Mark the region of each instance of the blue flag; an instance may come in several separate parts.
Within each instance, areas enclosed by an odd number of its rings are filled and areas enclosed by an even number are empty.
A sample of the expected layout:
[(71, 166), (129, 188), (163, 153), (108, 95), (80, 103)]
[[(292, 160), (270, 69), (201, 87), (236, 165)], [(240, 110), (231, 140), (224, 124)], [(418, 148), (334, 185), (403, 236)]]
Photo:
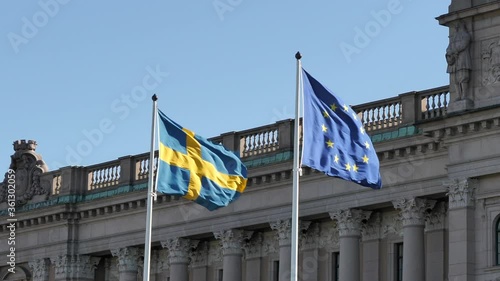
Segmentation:
[(157, 191), (165, 194), (182, 196), (199, 204), (212, 211), (218, 208), (226, 206), (233, 201), (237, 199), (244, 190), (247, 182), (247, 169), (238, 157), (232, 152), (227, 150), (221, 145), (216, 145), (191, 131), (177, 124), (159, 110), (159, 129), (160, 133), (158, 178)]
[(302, 164), (323, 172), (328, 175), (357, 183), (363, 186), (380, 189), (382, 185), (379, 168), (379, 161), (370, 138), (366, 133), (356, 113), (344, 102), (302, 69), (304, 97), (303, 136), (303, 153)]

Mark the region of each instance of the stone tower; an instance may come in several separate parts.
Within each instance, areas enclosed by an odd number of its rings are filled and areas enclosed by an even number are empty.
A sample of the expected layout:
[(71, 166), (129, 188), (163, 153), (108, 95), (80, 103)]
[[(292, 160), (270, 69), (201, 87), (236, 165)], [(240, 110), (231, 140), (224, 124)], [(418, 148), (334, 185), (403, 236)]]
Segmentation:
[(450, 75), (450, 104), (448, 112), (452, 113), (500, 104), (500, 1), (482, 0), (452, 0), (448, 13), (437, 18), (440, 24), (449, 27), (450, 33), (450, 41), (445, 55), (448, 66), (447, 71)]

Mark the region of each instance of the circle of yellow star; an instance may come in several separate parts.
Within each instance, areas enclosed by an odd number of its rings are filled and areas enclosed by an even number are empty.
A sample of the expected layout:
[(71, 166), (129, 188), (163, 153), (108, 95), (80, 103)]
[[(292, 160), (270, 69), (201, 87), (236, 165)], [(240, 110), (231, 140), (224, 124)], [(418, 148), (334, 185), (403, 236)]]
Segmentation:
[(331, 111), (335, 111), (337, 108), (336, 104), (334, 103), (330, 105), (330, 108), (333, 110)]
[(348, 112), (349, 108), (348, 106), (344, 104), (343, 107), (344, 111)]
[(329, 140), (326, 142), (327, 146), (328, 147), (333, 148), (334, 144), (331, 140)]
[(323, 123), (322, 125), (322, 130), (323, 132), (327, 132), (327, 128)]
[(352, 168), (354, 172), (358, 172), (359, 167), (355, 164), (352, 166)]
[(361, 134), (365, 134), (365, 128), (364, 130), (363, 126), (361, 126), (360, 129)]

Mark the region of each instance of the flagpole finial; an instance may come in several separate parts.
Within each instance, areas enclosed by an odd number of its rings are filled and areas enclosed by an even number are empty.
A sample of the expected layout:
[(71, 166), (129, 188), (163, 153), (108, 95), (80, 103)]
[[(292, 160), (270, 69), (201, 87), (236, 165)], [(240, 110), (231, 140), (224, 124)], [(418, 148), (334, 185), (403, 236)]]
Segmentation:
[(156, 94), (155, 93), (152, 97), (152, 99), (154, 102), (158, 100), (158, 98)]
[(295, 58), (298, 60), (300, 60), (302, 58), (302, 54), (301, 56), (300, 52), (298, 52), (295, 54)]

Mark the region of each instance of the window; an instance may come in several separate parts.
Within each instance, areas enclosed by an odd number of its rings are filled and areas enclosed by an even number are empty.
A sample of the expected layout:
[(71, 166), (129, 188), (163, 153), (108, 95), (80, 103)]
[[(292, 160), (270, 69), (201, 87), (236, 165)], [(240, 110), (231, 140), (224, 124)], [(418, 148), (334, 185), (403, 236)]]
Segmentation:
[(217, 274), (217, 281), (223, 281), (223, 269), (218, 269)]
[(496, 236), (496, 265), (500, 265), (500, 218), (499, 218), (496, 223), (496, 232), (495, 230)]
[(336, 252), (332, 253), (332, 281), (339, 281), (339, 261), (340, 255), (339, 257), (339, 252)]
[(272, 280), (275, 281), (279, 281), (279, 261), (277, 260), (278, 261), (273, 261), (273, 273)]
[(395, 280), (398, 281), (402, 281), (403, 279), (403, 243), (396, 243), (395, 246)]

